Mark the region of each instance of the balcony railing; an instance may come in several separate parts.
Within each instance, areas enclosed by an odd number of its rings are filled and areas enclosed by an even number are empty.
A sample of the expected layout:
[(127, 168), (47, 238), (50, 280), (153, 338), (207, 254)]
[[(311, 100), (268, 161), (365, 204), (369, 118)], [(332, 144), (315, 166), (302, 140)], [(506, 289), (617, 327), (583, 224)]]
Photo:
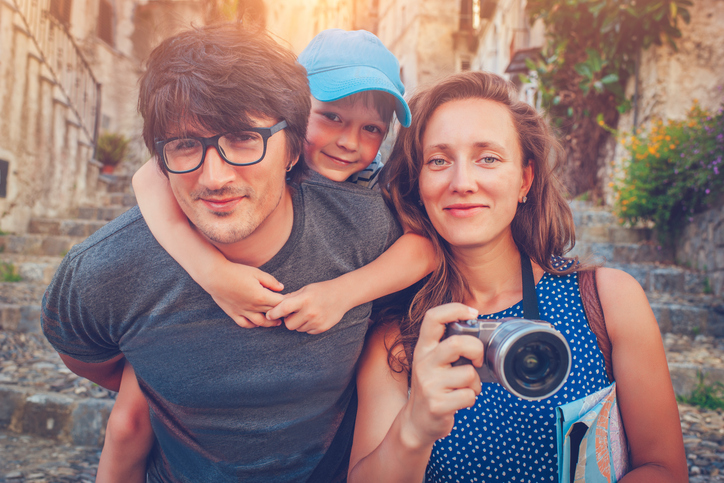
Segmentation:
[(82, 130), (86, 133), (92, 144), (96, 144), (100, 114), (101, 86), (96, 80), (88, 63), (65, 26), (50, 14), (50, 0), (12, 0), (41, 56), (51, 72), (60, 89), (67, 98), (70, 107), (76, 115)]

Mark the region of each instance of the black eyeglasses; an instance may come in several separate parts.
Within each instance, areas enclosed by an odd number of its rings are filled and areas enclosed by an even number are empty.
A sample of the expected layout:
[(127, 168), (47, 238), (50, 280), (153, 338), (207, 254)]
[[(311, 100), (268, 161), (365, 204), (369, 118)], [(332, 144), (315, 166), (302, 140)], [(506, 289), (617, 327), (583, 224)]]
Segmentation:
[(214, 147), (225, 162), (234, 166), (246, 166), (258, 163), (264, 159), (266, 152), (268, 138), (287, 127), (287, 122), (283, 120), (270, 128), (250, 128), (244, 131), (225, 133), (206, 138), (192, 136), (155, 141), (155, 148), (157, 153), (162, 159), (169, 173), (180, 174), (187, 173), (197, 170), (204, 162), (208, 147)]

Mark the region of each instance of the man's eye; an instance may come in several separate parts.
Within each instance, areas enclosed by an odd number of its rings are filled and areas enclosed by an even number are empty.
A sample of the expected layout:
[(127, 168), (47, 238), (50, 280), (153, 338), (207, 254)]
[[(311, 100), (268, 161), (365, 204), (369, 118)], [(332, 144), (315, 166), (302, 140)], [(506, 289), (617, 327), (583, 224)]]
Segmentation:
[(494, 157), (490, 156), (486, 156), (486, 157), (481, 158), (481, 163), (484, 164), (494, 164), (498, 159)]
[(165, 149), (175, 152), (182, 152), (196, 149), (201, 146), (198, 141), (193, 139), (178, 139), (167, 144), (167, 148)]

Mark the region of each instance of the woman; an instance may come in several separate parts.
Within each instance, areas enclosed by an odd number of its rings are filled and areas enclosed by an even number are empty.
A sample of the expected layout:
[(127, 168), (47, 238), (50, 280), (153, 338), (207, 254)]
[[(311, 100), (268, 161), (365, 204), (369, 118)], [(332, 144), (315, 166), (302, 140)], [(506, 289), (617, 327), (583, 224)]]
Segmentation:
[[(404, 224), (432, 239), (441, 262), (414, 299), (408, 315), (397, 323), (380, 325), (369, 339), (358, 372), (359, 407), (348, 481), (473, 481), (558, 481), (554, 408), (598, 391), (609, 384), (602, 355), (582, 310), (576, 272), (582, 266), (561, 257), (574, 242), (572, 216), (551, 173), (550, 161), (559, 151), (543, 120), (529, 105), (516, 101), (514, 87), (496, 75), (472, 72), (453, 76), (412, 97), (413, 124), (399, 133), (382, 185)], [(598, 288), (611, 345), (618, 400), (630, 450), (631, 470), (622, 481), (687, 481), (687, 468), (677, 410), (658, 327), (641, 286), (632, 277), (618, 270), (598, 268)], [(494, 383), (481, 384), (473, 366), (451, 366), (461, 355), (482, 366), (484, 346), (476, 337), (456, 336), (441, 341), (447, 323), (465, 319), (522, 316), (523, 261), (530, 259), (540, 317), (553, 325), (567, 338), (572, 354), (572, 370), (564, 386), (552, 396), (539, 401), (521, 400)]]

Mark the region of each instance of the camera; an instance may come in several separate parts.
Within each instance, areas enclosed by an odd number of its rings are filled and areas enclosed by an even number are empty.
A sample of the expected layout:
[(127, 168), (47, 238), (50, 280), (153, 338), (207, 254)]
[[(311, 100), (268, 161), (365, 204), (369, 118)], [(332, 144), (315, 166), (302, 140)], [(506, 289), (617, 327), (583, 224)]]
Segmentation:
[[(476, 368), (482, 382), (495, 382), (501, 384), (506, 390), (523, 399), (538, 400), (551, 396), (563, 386), (571, 369), (571, 354), (569, 346), (565, 338), (547, 322), (517, 318), (505, 318), (496, 320), (476, 319), (451, 323), (447, 325), (445, 338), (455, 335), (467, 335), (478, 337), (485, 346), (484, 365), (480, 368)], [(471, 364), (470, 360), (461, 357), (454, 365)]]

